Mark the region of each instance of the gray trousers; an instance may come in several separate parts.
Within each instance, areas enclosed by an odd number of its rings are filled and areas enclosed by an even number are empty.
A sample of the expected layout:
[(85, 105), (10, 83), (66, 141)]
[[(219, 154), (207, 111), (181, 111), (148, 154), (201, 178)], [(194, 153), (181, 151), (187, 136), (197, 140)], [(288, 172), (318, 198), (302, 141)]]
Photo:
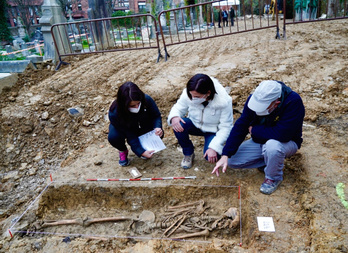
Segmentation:
[(297, 145), (294, 141), (284, 142), (280, 142), (276, 140), (270, 139), (265, 144), (261, 144), (255, 143), (251, 138), (241, 144), (238, 150), (235, 155), (228, 159), (228, 166), (232, 168), (256, 168), (260, 167), (265, 166), (265, 177), (272, 180), (283, 181), (283, 174), (284, 160), (289, 157), (295, 154), (298, 149)]

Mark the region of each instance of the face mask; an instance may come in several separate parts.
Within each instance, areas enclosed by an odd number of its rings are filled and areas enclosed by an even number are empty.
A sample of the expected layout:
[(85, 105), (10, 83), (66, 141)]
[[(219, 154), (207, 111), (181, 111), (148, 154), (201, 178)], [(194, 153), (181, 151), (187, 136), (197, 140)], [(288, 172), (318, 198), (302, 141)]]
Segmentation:
[(197, 105), (202, 103), (206, 101), (206, 97), (204, 96), (200, 98), (192, 98), (192, 102), (195, 104), (197, 104)]
[(138, 113), (140, 109), (141, 105), (141, 104), (140, 102), (137, 108), (128, 108), (128, 110), (132, 113)]
[(258, 116), (266, 116), (273, 112), (277, 107), (277, 105), (275, 106), (271, 107), (273, 108), (267, 109), (264, 111), (256, 113)]
[(260, 116), (265, 116), (270, 114), (269, 110), (267, 109), (264, 111), (260, 112), (256, 112), (257, 115)]

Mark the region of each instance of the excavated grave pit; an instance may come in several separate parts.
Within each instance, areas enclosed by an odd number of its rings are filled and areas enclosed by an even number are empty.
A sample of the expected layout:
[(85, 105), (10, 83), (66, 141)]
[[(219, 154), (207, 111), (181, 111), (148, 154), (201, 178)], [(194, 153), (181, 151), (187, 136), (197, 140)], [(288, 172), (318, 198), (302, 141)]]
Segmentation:
[[(187, 239), (194, 240), (210, 240), (214, 239), (229, 240), (239, 243), (240, 237), (240, 221), (238, 217), (223, 217), (224, 213), (232, 207), (240, 213), (239, 187), (233, 187), (178, 185), (155, 186), (150, 184), (145, 186), (119, 186), (107, 187), (94, 184), (86, 185), (54, 185), (49, 187), (44, 191), (31, 215), (27, 216), (28, 230), (47, 234), (92, 236), (108, 238), (112, 237), (152, 238), (175, 238), (189, 233), (181, 228), (193, 228), (193, 223), (197, 224), (202, 227), (207, 227), (211, 228), (216, 220), (220, 219), (215, 228), (211, 230), (207, 236), (199, 236)], [(171, 235), (163, 237), (162, 235), (169, 226), (176, 222), (174, 229), (182, 219), (182, 214), (177, 214), (170, 219), (164, 220), (172, 206), (179, 206), (204, 200), (204, 212), (200, 214), (194, 213), (186, 214), (187, 218), (182, 222), (183, 226)], [(84, 223), (44, 227), (43, 222), (47, 223), (60, 220), (69, 220), (78, 219), (82, 221), (99, 218), (108, 218), (111, 217), (130, 217), (136, 220), (111, 221), (88, 224)], [(149, 220), (148, 214), (155, 214), (155, 220)], [(233, 218), (238, 225), (230, 227)], [(195, 228), (195, 232), (204, 230)], [(169, 230), (166, 235), (173, 231)]]

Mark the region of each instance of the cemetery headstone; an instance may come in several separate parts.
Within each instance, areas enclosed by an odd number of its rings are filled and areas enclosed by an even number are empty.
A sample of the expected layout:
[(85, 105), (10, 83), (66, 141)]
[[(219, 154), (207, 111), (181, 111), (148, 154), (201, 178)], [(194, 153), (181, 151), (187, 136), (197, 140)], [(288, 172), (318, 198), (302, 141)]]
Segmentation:
[(29, 55), (29, 51), (26, 49), (28, 48), (26, 43), (22, 43), (24, 44), (21, 44), (21, 47), (23, 56), (28, 56)]
[[(9, 53), (13, 52), (13, 50), (11, 45), (6, 45), (5, 48), (7, 53)], [(7, 56), (11, 59), (15, 58), (14, 57), (14, 54), (10, 54)]]

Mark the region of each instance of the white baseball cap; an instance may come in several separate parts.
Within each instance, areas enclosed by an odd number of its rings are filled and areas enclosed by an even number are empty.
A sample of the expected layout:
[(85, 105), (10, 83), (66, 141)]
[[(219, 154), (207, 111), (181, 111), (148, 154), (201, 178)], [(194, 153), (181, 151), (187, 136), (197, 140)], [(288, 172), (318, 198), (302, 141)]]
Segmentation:
[(282, 88), (281, 84), (276, 81), (270, 80), (265, 80), (267, 81), (262, 81), (255, 90), (250, 99), (248, 103), (249, 108), (257, 113), (265, 111), (269, 106), (272, 102), (281, 97), (281, 94)]

